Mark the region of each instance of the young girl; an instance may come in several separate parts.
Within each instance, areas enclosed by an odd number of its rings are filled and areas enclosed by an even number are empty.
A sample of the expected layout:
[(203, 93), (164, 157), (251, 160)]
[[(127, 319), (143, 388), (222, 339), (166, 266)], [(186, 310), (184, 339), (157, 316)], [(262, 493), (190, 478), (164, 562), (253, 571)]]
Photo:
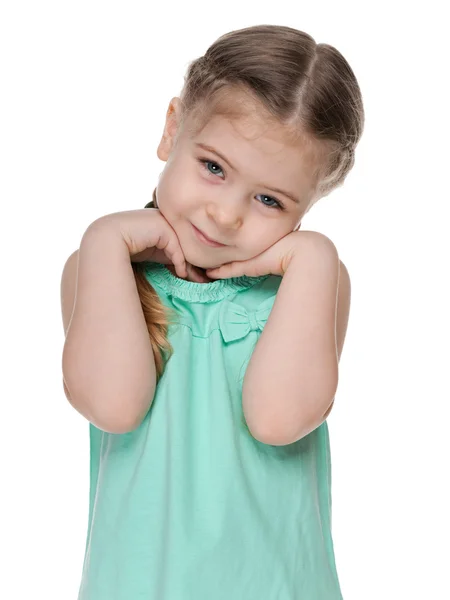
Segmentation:
[(336, 49), (290, 27), (260, 26), (231, 32), (218, 39), (203, 56), (190, 65), (181, 95), (171, 100), (157, 156), (166, 163), (151, 202), (145, 208), (106, 215), (94, 221), (83, 234), (79, 250), (69, 257), (62, 274), (62, 308), (66, 339), (63, 352), (64, 389), (70, 403), (90, 421), (90, 511), (79, 600), (337, 600), (342, 598), (335, 563), (331, 527), (330, 455), (327, 420), (338, 385), (338, 364), (346, 331), (350, 299), (349, 275), (330, 239), (314, 231), (299, 231), (301, 219), (317, 200), (341, 185), (354, 163), (354, 151), (362, 132), (364, 117), (360, 90), (350, 66)]

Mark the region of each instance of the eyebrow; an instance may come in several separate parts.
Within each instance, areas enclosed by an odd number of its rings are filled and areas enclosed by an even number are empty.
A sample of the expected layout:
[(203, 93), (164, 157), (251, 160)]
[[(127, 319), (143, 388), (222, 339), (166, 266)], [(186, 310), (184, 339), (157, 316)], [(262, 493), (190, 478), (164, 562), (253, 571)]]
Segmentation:
[[(233, 166), (227, 158), (212, 147), (208, 145), (201, 143), (197, 142), (195, 145), (207, 151), (211, 152), (215, 154), (229, 166), (233, 171), (239, 172), (238, 169)], [(276, 188), (267, 185), (261, 184), (263, 188), (264, 187), (273, 191), (273, 192), (281, 194), (287, 197), (295, 203), (300, 205), (300, 200), (292, 194), (283, 190)]]

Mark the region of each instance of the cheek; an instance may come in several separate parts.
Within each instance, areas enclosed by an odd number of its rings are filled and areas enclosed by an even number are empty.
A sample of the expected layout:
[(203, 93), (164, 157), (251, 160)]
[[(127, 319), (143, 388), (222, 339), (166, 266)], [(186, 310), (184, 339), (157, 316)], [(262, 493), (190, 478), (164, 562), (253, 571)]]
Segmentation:
[(176, 183), (176, 177), (173, 177), (170, 171), (164, 173), (160, 178), (157, 189), (158, 207), (163, 215), (167, 217), (176, 215), (179, 211), (182, 200), (179, 187)]
[(179, 167), (168, 165), (161, 175), (159, 180), (157, 192), (158, 202), (162, 214), (176, 218), (185, 214), (191, 210), (195, 195), (193, 193), (191, 180), (192, 176), (189, 178), (185, 172)]
[(248, 223), (249, 227), (242, 239), (246, 254), (253, 257), (263, 252), (277, 242), (282, 238), (292, 232), (294, 225), (291, 226), (290, 222), (285, 221), (278, 219), (259, 219), (254, 221), (253, 224)]
[(263, 227), (261, 225), (256, 223), (252, 226), (248, 223), (246, 224), (251, 226), (246, 229), (245, 234), (241, 236), (241, 249), (246, 254), (246, 258), (253, 258), (274, 244), (276, 240), (273, 229), (267, 226)]

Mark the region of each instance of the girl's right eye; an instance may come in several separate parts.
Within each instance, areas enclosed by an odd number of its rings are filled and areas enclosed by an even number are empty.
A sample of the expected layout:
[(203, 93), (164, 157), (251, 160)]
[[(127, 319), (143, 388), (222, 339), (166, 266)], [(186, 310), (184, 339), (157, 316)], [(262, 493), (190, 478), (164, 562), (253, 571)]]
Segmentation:
[(213, 171), (208, 168), (208, 165), (212, 165), (215, 167), (224, 174), (223, 170), (218, 163), (215, 162), (208, 159), (204, 159), (202, 158), (197, 161), (201, 164), (202, 164), (208, 175), (215, 176), (213, 175), (218, 175), (218, 173)]

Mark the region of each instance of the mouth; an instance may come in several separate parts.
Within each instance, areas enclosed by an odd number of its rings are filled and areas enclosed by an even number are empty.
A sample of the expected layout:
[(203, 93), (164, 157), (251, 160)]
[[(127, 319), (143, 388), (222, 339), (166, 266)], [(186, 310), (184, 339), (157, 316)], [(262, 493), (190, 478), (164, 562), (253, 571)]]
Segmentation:
[(225, 247), (228, 245), (220, 243), (208, 237), (207, 235), (197, 228), (192, 224), (193, 229), (196, 236), (200, 241), (207, 245), (211, 247)]

